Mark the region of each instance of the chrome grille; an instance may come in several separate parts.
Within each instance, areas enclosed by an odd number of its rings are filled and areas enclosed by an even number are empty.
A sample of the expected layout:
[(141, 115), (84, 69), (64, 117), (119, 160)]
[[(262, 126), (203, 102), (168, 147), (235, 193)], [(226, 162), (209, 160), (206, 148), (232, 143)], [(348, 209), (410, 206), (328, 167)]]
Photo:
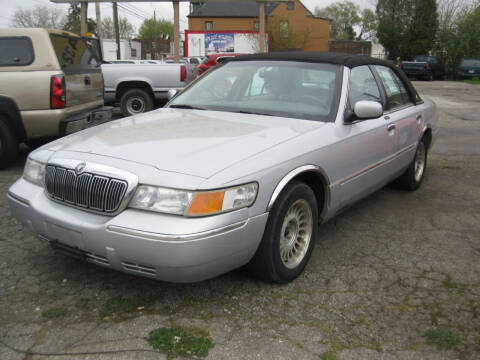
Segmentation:
[(54, 199), (74, 206), (92, 210), (97, 212), (112, 213), (118, 209), (125, 195), (128, 185), (126, 181), (86, 172), (77, 175), (74, 170), (64, 168), (58, 166), (48, 165), (46, 170), (45, 181), (45, 188), (49, 196)]

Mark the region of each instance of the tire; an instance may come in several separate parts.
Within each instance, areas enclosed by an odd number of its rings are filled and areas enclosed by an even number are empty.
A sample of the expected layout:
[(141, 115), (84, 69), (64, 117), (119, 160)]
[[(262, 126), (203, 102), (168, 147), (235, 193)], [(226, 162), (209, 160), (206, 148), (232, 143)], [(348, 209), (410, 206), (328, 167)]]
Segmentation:
[(17, 157), (18, 153), (18, 143), (16, 139), (9, 126), (0, 117), (0, 170), (9, 166), (14, 162)]
[(152, 97), (146, 90), (140, 89), (132, 89), (125, 92), (122, 96), (120, 101), (120, 105), (121, 111), (124, 116), (130, 116), (142, 113), (147, 112), (153, 109), (154, 102)]
[(432, 73), (428, 73), (426, 76), (426, 81), (433, 81), (434, 79), (434, 77)]
[(302, 182), (292, 181), (283, 191), (275, 203), (270, 213), (262, 240), (256, 253), (247, 267), (255, 276), (268, 281), (278, 283), (287, 283), (298, 277), (303, 271), (311, 255), (318, 232), (318, 209), (316, 197), (311, 188)]
[(397, 180), (397, 184), (402, 188), (409, 191), (414, 191), (418, 189), (421, 185), (423, 181), (425, 175), (427, 164), (427, 147), (423, 138), (419, 143), (416, 150), (415, 156), (411, 163), (403, 175), (400, 176)]

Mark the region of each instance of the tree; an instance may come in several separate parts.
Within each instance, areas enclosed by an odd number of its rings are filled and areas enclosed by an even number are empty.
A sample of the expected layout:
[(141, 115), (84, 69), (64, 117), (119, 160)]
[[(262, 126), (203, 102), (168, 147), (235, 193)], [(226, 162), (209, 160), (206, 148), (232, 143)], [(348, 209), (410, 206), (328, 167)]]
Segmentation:
[(332, 20), (330, 29), (332, 38), (342, 40), (353, 40), (355, 36), (354, 26), (361, 25), (361, 19), (359, 15), (360, 9), (356, 4), (347, 0), (340, 2), (340, 1), (324, 8), (316, 8), (315, 11), (316, 15), (328, 18)]
[(65, 21), (65, 16), (63, 11), (59, 8), (38, 5), (31, 9), (26, 9), (18, 8), (15, 10), (11, 19), (11, 25), (15, 27), (49, 28), (58, 29), (62, 28)]
[(438, 27), (437, 6), (436, 0), (378, 0), (376, 11), (378, 19), (377, 37), (386, 50), (390, 59), (394, 60), (401, 59), (411, 59), (414, 55), (421, 54), (428, 54), (432, 49)]
[(144, 39), (161, 39), (159, 38), (168, 39), (173, 39), (173, 33), (174, 29), (173, 27), (173, 23), (167, 20), (159, 19), (161, 20), (157, 20), (153, 19), (146, 19), (142, 24), (139, 30), (139, 38)]
[(376, 37), (376, 33), (378, 25), (377, 18), (375, 12), (370, 9), (364, 9), (362, 12), (360, 26), (360, 32), (357, 37), (357, 40), (374, 40)]
[[(80, 35), (81, 29), (81, 23), (80, 19), (81, 11), (80, 4), (78, 3), (72, 2), (68, 10), (66, 21), (64, 25), (63, 30), (69, 31)], [(96, 34), (96, 23), (93, 19), (89, 18), (87, 20), (87, 31)]]
[(435, 45), (435, 51), (445, 65), (447, 71), (447, 75), (451, 77), (456, 77), (456, 69), (462, 58), (480, 58), (480, 28), (478, 25), (480, 22), (480, 6), (475, 9), (469, 6), (465, 6), (460, 9), (457, 9), (456, 14), (441, 26), (438, 33)]
[[(131, 39), (134, 35), (135, 30), (133, 26), (126, 17), (121, 17), (119, 20), (119, 31), (121, 39)], [(115, 30), (112, 18), (108, 17), (102, 19), (102, 24), (103, 38), (111, 39), (115, 39)]]

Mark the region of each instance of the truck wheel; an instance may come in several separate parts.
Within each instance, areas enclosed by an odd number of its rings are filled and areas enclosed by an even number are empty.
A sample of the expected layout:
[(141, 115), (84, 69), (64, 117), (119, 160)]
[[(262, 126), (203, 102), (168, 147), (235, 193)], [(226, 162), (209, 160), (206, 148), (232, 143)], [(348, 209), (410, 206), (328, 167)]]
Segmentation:
[(18, 143), (14, 135), (9, 127), (1, 117), (0, 120), (0, 169), (6, 168), (14, 162), (18, 154)]
[(434, 79), (433, 73), (428, 73), (426, 76), (426, 80), (429, 81), (433, 81)]
[(247, 266), (254, 275), (265, 280), (278, 283), (285, 283), (293, 280), (302, 273), (312, 253), (318, 230), (318, 209), (315, 195), (310, 187), (301, 182), (292, 181), (283, 191), (270, 212), (263, 238), (255, 255)]
[(132, 89), (125, 92), (121, 98), (120, 103), (121, 111), (124, 116), (129, 116), (141, 113), (147, 112), (153, 109), (154, 102), (152, 96), (146, 91), (142, 89)]

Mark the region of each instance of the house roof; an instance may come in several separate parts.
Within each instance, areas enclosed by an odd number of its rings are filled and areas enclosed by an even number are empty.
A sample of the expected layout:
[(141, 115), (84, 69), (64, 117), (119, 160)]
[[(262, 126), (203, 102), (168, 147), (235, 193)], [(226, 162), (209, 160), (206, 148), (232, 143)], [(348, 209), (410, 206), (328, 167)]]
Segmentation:
[[(188, 17), (259, 17), (259, 5), (255, 2), (242, 2), (212, 2), (202, 3), (189, 14)], [(265, 10), (267, 17), (279, 4), (279, 2), (265, 3)]]

